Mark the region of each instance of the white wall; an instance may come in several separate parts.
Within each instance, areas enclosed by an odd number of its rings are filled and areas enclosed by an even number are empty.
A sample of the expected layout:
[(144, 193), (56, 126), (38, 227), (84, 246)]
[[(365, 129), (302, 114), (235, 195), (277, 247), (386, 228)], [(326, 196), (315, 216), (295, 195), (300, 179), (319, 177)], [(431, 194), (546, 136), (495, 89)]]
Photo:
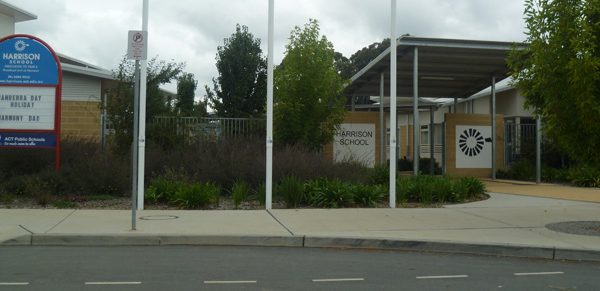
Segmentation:
[(10, 35), (14, 34), (15, 30), (15, 24), (14, 19), (10, 16), (4, 14), (0, 14), (0, 38)]
[(101, 101), (101, 79), (67, 72), (63, 72), (63, 81), (62, 100), (67, 101)]

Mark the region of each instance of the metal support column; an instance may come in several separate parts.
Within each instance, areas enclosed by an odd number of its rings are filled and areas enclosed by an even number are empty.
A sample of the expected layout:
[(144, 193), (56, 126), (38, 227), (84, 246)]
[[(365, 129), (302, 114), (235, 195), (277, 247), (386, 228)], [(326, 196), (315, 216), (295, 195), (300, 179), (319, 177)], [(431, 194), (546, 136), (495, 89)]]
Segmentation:
[(542, 130), (542, 126), (541, 117), (542, 116), (538, 115), (536, 121), (536, 183), (541, 183), (541, 154), (542, 148), (541, 150)]
[(492, 180), (496, 180), (496, 140), (497, 142), (496, 135), (496, 89), (495, 91), (496, 80), (495, 76), (492, 76), (491, 97), (491, 120), (492, 128), (491, 127), (492, 136)]
[(396, 20), (397, 0), (391, 0), (391, 13), (390, 36), (390, 113), (390, 152), (389, 197), (389, 208), (396, 208), (396, 180), (397, 152), (396, 150), (397, 146), (397, 133), (396, 96), (397, 60), (397, 48), (396, 25)]
[(418, 100), (419, 96), (418, 91), (418, 47), (414, 47), (414, 60), (413, 71), (413, 94), (414, 92), (413, 101), (413, 175), (417, 176), (419, 172), (419, 167), (420, 133), (420, 125), (418, 105)]
[(379, 114), (380, 134), (380, 166), (385, 166), (386, 159), (385, 142), (386, 125), (385, 121), (384, 112), (384, 74), (382, 71), (380, 79), (380, 105), (379, 110), (380, 110)]
[(434, 108), (430, 106), (430, 117), (429, 134), (430, 154), (430, 173), (432, 176), (435, 175), (434, 158), (434, 153), (435, 149), (434, 144), (435, 146), (434, 135)]
[(266, 157), (265, 198), (265, 207), (267, 210), (272, 208), (272, 175), (273, 153), (273, 63), (274, 39), (273, 41), (274, 33), (274, 0), (269, 0), (268, 13), (268, 39), (267, 70), (267, 106), (266, 153)]

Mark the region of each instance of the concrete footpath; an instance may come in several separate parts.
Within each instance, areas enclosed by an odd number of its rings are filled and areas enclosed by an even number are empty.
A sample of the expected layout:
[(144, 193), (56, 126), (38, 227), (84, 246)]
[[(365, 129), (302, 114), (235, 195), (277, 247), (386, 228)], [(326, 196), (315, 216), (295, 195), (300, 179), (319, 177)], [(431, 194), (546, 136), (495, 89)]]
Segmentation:
[(194, 211), (150, 210), (138, 211), (137, 230), (131, 230), (131, 211), (119, 210), (62, 210), (0, 209), (0, 245), (151, 245), (155, 246), (172, 245), (224, 245), (365, 248), (480, 254), (553, 259), (600, 261), (600, 228), (587, 235), (579, 235), (554, 231), (546, 227), (549, 223), (583, 221), (600, 222), (600, 203), (576, 201), (494, 193), (490, 193), (491, 199), (473, 203), (446, 206), (442, 208), (392, 209), (287, 209), (244, 211)]

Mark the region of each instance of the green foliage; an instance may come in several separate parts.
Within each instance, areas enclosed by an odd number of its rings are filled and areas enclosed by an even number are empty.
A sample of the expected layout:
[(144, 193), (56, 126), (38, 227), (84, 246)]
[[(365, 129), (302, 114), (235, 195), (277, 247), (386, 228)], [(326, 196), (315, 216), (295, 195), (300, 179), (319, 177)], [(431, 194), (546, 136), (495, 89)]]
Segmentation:
[(388, 188), (383, 185), (368, 185), (358, 184), (360, 185), (355, 185), (351, 188), (352, 192), (353, 200), (355, 204), (365, 207), (376, 207), (377, 203), (381, 202), (384, 197), (388, 194)]
[(260, 205), (265, 205), (266, 197), (266, 186), (264, 182), (262, 182), (258, 184), (258, 185), (255, 192), (257, 200), (259, 201)]
[(218, 47), (216, 67), (220, 75), (213, 82), (213, 91), (205, 85), (206, 96), (220, 117), (257, 117), (263, 115), (266, 102), (266, 60), (260, 47), (260, 39), (255, 39), (253, 35), (248, 32), (248, 27), (237, 24), (235, 33), (231, 37), (224, 40), (224, 45)]
[(53, 207), (61, 209), (67, 209), (74, 208), (78, 205), (75, 202), (67, 200), (55, 200), (50, 203)]
[(559, 144), (560, 148), (566, 151), (573, 160), (600, 165), (600, 134), (600, 91), (600, 1), (572, 0), (525, 0), (525, 15), (527, 30), (526, 48), (513, 50), (509, 62), (516, 87), (522, 91), (526, 99), (526, 105), (534, 109), (535, 113), (543, 117), (545, 132)]
[(388, 185), (389, 183), (389, 169), (387, 166), (383, 166), (377, 165), (371, 170), (371, 174), (369, 178), (369, 183), (375, 185)]
[(475, 197), (486, 192), (486, 188), (484, 183), (480, 180), (476, 178), (472, 177), (461, 177), (459, 181), (459, 183), (461, 183), (465, 184), (468, 190), (468, 197), (470, 198)]
[(333, 46), (325, 36), (320, 36), (319, 26), (317, 20), (311, 20), (303, 28), (295, 27), (290, 36), (290, 42), (286, 47), (284, 59), (275, 71), (275, 84), (274, 133), (277, 140), (287, 145), (302, 144), (312, 149), (320, 149), (323, 145), (332, 140), (335, 130), (343, 120), (345, 113), (344, 104), (346, 99), (341, 95), (344, 83), (337, 71), (334, 60), (334, 51)]
[(231, 195), (235, 209), (239, 208), (240, 204), (248, 199), (249, 187), (248, 183), (242, 180), (236, 180), (232, 186), (231, 189)]
[(365, 67), (374, 59), (384, 51), (390, 47), (390, 38), (386, 38), (381, 42), (375, 42), (366, 47), (363, 48), (355, 53), (350, 57), (350, 61), (352, 65), (353, 69), (352, 75), (353, 75)]
[(176, 193), (180, 191), (185, 185), (186, 181), (184, 173), (169, 169), (164, 173), (166, 174), (157, 177), (151, 181), (145, 193), (145, 200), (150, 203), (169, 202), (173, 202), (176, 198)]
[(217, 204), (219, 200), (220, 190), (216, 184), (208, 182), (210, 183), (198, 183), (186, 184), (182, 185), (175, 194), (175, 198), (172, 202), (175, 204), (186, 209), (197, 209), (205, 207), (211, 204)]
[(307, 199), (310, 205), (317, 207), (333, 208), (337, 208), (345, 206), (352, 201), (353, 195), (352, 185), (337, 179), (330, 180), (323, 178), (325, 179), (320, 179), (309, 181), (305, 184), (305, 191)]
[(460, 179), (459, 180), (455, 180), (453, 184), (452, 182), (450, 201), (453, 202), (461, 202), (467, 200), (469, 197), (469, 185), (463, 182), (462, 183)]
[(300, 179), (295, 176), (286, 176), (278, 183), (276, 193), (283, 198), (287, 208), (294, 208), (296, 207), (305, 201), (304, 188), (304, 184)]
[[(132, 143), (134, 106), (133, 107), (135, 65), (132, 60), (123, 59), (114, 73), (116, 82), (116, 86), (110, 89), (107, 107), (109, 120), (115, 130), (114, 141), (120, 153), (127, 153)], [(171, 62), (159, 61), (155, 58), (148, 62), (147, 71), (147, 102), (146, 121), (151, 120), (155, 116), (172, 114), (173, 110), (172, 105), (172, 100), (158, 86), (169, 83), (177, 78), (182, 71), (184, 64)]]
[(467, 201), (475, 198), (485, 193), (485, 187), (483, 183), (476, 178), (466, 177), (455, 179), (447, 177), (421, 175), (419, 176), (402, 176), (397, 178), (397, 197), (399, 203), (416, 202), (426, 204), (452, 202), (458, 203)]
[(180, 116), (201, 116), (206, 114), (206, 112), (195, 112), (197, 108), (200, 109), (203, 107), (195, 107), (194, 104), (195, 91), (197, 86), (197, 81), (192, 73), (184, 73), (177, 77), (177, 98), (176, 107)]
[(571, 182), (572, 183), (577, 186), (584, 187), (600, 187), (600, 168), (587, 165), (583, 166), (572, 168), (568, 171), (568, 177)]

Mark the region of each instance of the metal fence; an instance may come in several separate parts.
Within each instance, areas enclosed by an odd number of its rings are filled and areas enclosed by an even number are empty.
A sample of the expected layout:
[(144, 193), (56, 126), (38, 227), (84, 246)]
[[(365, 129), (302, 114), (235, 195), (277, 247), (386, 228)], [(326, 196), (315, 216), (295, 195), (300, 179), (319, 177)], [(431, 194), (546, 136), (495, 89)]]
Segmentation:
[[(522, 159), (535, 159), (536, 134), (537, 130), (536, 124), (527, 124), (505, 123), (505, 165), (509, 166), (513, 163)], [(544, 139), (542, 139), (542, 147), (544, 147)]]
[(197, 138), (220, 139), (224, 138), (245, 137), (256, 136), (260, 137), (265, 135), (266, 125), (265, 119), (240, 118), (196, 117), (180, 117), (158, 116), (153, 118), (152, 124), (160, 128), (160, 130), (169, 131), (179, 136), (192, 139)]

